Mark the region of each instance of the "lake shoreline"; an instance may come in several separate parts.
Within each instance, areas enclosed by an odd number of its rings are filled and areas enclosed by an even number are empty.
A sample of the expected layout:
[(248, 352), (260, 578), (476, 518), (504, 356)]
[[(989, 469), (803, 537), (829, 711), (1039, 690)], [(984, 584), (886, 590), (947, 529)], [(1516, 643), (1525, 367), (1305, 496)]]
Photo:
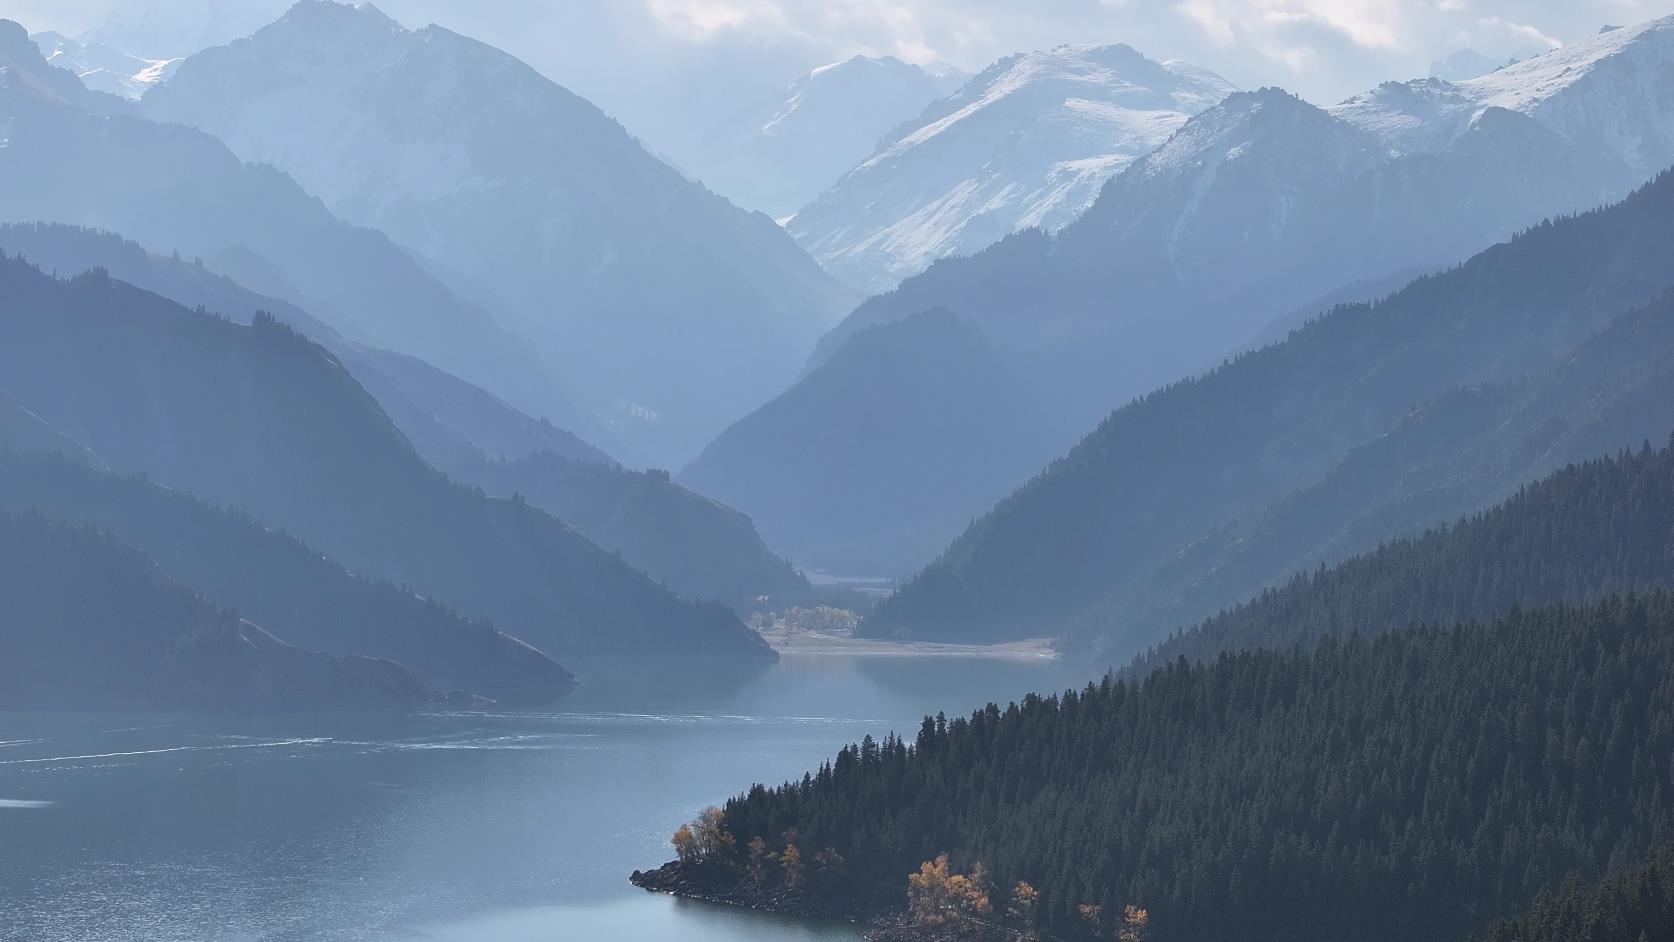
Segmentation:
[(1033, 662), (1047, 662), (1061, 660), (1061, 654), (1048, 640), (1040, 639), (982, 645), (929, 642), (908, 642), (855, 638), (811, 632), (793, 633), (788, 636), (779, 632), (764, 632), (762, 636), (779, 656), (828, 656), (973, 658)]

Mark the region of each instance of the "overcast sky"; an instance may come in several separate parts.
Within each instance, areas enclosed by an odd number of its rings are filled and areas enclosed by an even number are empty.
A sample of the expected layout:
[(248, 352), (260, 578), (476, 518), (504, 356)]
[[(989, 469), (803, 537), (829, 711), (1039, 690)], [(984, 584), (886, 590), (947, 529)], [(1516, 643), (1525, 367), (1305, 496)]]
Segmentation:
[[(585, 95), (623, 102), (653, 94), (677, 99), (694, 74), (722, 87), (732, 74), (741, 82), (779, 75), (786, 81), (811, 65), (857, 53), (891, 53), (918, 62), (945, 60), (973, 72), (1006, 53), (1067, 43), (1127, 42), (1154, 58), (1183, 58), (1216, 70), (1241, 86), (1281, 85), (1319, 103), (1335, 101), (1381, 82), (1424, 75), (1433, 59), (1467, 46), (1495, 56), (1520, 55), (1595, 33), (1604, 23), (1623, 24), (1674, 13), (1674, 0), (380, 0), (379, 7), (411, 26), (433, 21), (505, 48)], [(150, 33), (188, 44), (258, 24), (289, 5), (282, 0), (0, 0), (0, 16), (17, 19), (33, 30), (51, 28), (74, 34), (98, 24), (114, 9), (132, 23), (145, 23), (144, 11), (156, 7)], [(139, 54), (174, 51), (134, 49)]]

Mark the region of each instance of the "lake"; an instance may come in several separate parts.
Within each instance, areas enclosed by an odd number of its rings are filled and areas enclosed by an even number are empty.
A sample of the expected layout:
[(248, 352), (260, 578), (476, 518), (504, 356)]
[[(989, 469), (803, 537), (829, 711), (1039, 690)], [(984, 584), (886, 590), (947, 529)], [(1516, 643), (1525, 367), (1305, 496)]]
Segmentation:
[(949, 657), (791, 656), (726, 690), (638, 692), (629, 702), (595, 682), (549, 712), (439, 712), (405, 715), (315, 715), (260, 719), (122, 715), (0, 713), (0, 939), (39, 942), (346, 939), (459, 942), (590, 939), (698, 942), (852, 942), (859, 931), (846, 925), (813, 925), (643, 893), (627, 884), (627, 873), (669, 859), (668, 835), (685, 819), (753, 783), (798, 778), (845, 743), (895, 730), (911, 737), (926, 712), (964, 713), (981, 704), (1085, 683), (1056, 663)]

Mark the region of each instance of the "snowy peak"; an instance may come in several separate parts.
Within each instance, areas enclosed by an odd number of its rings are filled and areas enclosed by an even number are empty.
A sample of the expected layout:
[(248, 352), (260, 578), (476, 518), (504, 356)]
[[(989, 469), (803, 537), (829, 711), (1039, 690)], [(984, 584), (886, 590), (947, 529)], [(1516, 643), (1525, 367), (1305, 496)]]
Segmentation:
[(1028, 228), (1059, 229), (1084, 213), (1106, 181), (1160, 144), (1189, 119), (1236, 89), (1207, 70), (1179, 62), (1158, 63), (1126, 45), (1066, 46), (1004, 58), (890, 134), (876, 152), (790, 221), (790, 232), (834, 273), (857, 287), (874, 293), (886, 290), (944, 256), (976, 252), (1012, 232)]
[(181, 59), (147, 59), (98, 43), (81, 43), (50, 30), (31, 37), (49, 65), (71, 72), (89, 89), (136, 100), (149, 88), (171, 76)]
[(1626, 170), (1645, 177), (1674, 161), (1674, 109), (1668, 106), (1668, 85), (1674, 78), (1674, 16), (1613, 30), (1460, 82), (1433, 79), (1387, 84), (1329, 109), (1335, 115), (1378, 137), (1397, 154), (1440, 151), (1459, 137), (1490, 107), (1523, 113), (1576, 143), (1603, 143)]

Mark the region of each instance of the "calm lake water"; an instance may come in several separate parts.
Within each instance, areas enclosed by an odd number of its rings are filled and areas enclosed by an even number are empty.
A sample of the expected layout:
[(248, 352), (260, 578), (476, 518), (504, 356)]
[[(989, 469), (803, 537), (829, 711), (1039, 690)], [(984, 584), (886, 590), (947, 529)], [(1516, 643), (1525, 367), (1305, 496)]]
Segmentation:
[(548, 713), (459, 712), (393, 716), (310, 716), (263, 719), (0, 713), (0, 939), (39, 942), (364, 939), (508, 942), (568, 940), (849, 942), (859, 937), (852, 927), (811, 925), (643, 893), (626, 884), (627, 873), (668, 859), (667, 835), (697, 811), (758, 780), (776, 782), (799, 776), (847, 742), (893, 730), (911, 735), (926, 712), (963, 713), (986, 702), (1085, 683), (1057, 665), (968, 659), (793, 656), (724, 692), (638, 694), (631, 709), (604, 689), (585, 690)]

